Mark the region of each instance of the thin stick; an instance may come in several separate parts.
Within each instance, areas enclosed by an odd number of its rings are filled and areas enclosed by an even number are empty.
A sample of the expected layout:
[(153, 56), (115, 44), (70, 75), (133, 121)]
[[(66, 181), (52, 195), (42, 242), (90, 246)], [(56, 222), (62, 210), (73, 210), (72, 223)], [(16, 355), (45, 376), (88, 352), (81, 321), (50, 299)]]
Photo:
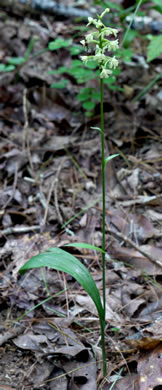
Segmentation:
[(32, 225), (34, 226), (29, 226), (25, 227), (27, 226), (11, 227), (7, 228), (3, 230), (1, 230), (0, 234), (0, 238), (3, 234), (3, 236), (13, 234), (20, 234), (30, 232), (40, 231), (40, 226), (38, 225)]
[(131, 246), (145, 257), (149, 259), (151, 263), (155, 264), (160, 267), (162, 268), (162, 261), (156, 259), (150, 255), (150, 254), (143, 250), (138, 246), (130, 239), (124, 235), (120, 232), (115, 232), (113, 231), (109, 228), (107, 228), (108, 232), (109, 233), (119, 238), (122, 238), (124, 242), (128, 243)]

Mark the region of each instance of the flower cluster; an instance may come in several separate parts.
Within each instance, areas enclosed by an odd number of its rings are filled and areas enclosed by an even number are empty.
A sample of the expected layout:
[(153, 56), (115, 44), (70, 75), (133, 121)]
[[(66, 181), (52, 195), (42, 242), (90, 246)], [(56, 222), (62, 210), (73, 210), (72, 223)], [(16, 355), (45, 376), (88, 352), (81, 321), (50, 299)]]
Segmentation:
[(86, 64), (90, 60), (94, 60), (99, 67), (100, 73), (100, 78), (105, 78), (109, 77), (112, 73), (111, 69), (115, 69), (118, 65), (118, 60), (113, 56), (109, 56), (105, 55), (105, 51), (116, 51), (119, 46), (118, 39), (112, 40), (107, 39), (106, 36), (112, 35), (117, 36), (118, 30), (114, 28), (107, 27), (103, 24), (102, 19), (105, 14), (110, 11), (107, 7), (104, 12), (99, 16), (97, 15), (98, 19), (94, 19), (91, 17), (88, 18), (88, 22), (87, 26), (93, 24), (98, 31), (94, 31), (90, 33), (85, 36), (85, 40), (80, 41), (83, 46), (85, 47), (90, 44), (95, 45), (95, 54), (88, 56), (81, 56), (82, 61)]

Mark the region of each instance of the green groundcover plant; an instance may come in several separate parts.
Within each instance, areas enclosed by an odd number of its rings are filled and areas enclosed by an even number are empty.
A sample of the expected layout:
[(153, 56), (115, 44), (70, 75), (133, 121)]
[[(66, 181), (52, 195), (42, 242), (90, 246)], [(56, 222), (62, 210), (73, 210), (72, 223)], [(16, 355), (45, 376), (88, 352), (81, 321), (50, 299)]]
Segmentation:
[[(68, 50), (71, 57), (71, 66), (61, 66), (57, 69), (49, 71), (49, 74), (60, 75), (61, 79), (52, 83), (51, 88), (61, 89), (66, 88), (69, 82), (69, 76), (72, 76), (75, 80), (77, 84), (88, 84), (90, 85), (81, 87), (80, 91), (77, 95), (77, 99), (80, 101), (86, 116), (92, 116), (97, 103), (100, 101), (100, 93), (90, 86), (91, 80), (96, 79), (98, 72), (96, 64), (93, 60), (87, 62), (83, 68), (81, 60), (75, 58), (83, 51), (83, 47), (69, 39), (58, 38), (54, 41), (49, 43), (48, 49), (52, 51), (64, 48)], [(147, 63), (157, 58), (162, 52), (162, 34), (155, 36), (148, 34), (142, 35), (137, 29), (131, 28), (136, 16), (144, 17), (146, 15), (146, 11), (140, 10), (140, 6), (144, 3), (148, 3), (149, 8), (146, 9), (155, 9), (157, 12), (162, 13), (162, 9), (161, 0), (152, 0), (152, 2), (148, 2), (147, 0), (136, 0), (136, 4), (125, 9), (123, 9), (122, 5), (114, 4), (113, 2), (109, 1), (94, 0), (94, 4), (99, 4), (102, 8), (109, 7), (114, 10), (114, 15), (117, 16), (124, 31), (127, 21), (126, 19), (128, 15), (130, 20), (122, 41), (120, 47), (117, 51), (116, 56), (121, 58), (123, 62), (130, 62), (134, 54), (132, 42), (136, 38), (140, 40), (144, 39), (150, 42), (147, 46), (146, 51)], [(117, 77), (121, 72), (119, 66), (117, 69), (113, 69), (112, 73), (105, 81), (105, 83), (110, 90), (123, 92), (125, 90), (119, 86), (116, 81)], [(86, 28), (82, 26), (77, 26), (74, 30), (81, 31), (86, 30)], [(159, 80), (155, 78), (153, 85)], [(145, 89), (142, 94), (145, 95)]]
[[(22, 57), (13, 57), (9, 58), (6, 60), (7, 62), (6, 64), (0, 63), (0, 73), (5, 73), (9, 72), (18, 71), (20, 68), (21, 67), (26, 64), (30, 57), (30, 55), (38, 39), (39, 38), (33, 37), (31, 37), (31, 38), (28, 45), (27, 49), (24, 56)], [(37, 54), (39, 54), (38, 52)]]
[[(60, 75), (61, 79), (52, 83), (51, 88), (61, 89), (66, 88), (69, 83), (69, 77), (73, 77), (76, 83), (81, 85), (84, 84), (90, 84), (91, 80), (95, 80), (98, 76), (98, 72), (97, 63), (93, 60), (93, 56), (87, 63), (82, 63), (81, 59), (75, 58), (80, 54), (86, 49), (80, 44), (76, 44), (70, 39), (57, 38), (55, 41), (49, 43), (48, 48), (51, 51), (56, 51), (65, 48), (68, 50), (71, 57), (71, 62), (70, 66), (61, 66), (57, 69), (52, 70), (48, 72), (48, 74), (55, 75)], [(100, 100), (100, 93), (94, 88), (90, 85), (86, 86), (87, 87), (82, 87), (77, 95), (78, 102), (79, 100), (83, 108), (86, 116), (92, 116), (96, 105)], [(108, 85), (109, 89), (114, 90), (122, 90), (116, 83), (116, 78), (120, 72), (120, 68), (116, 69), (112, 69), (112, 74), (105, 81)]]
[[(102, 159), (101, 163), (102, 175), (102, 246), (101, 248), (85, 243), (80, 243), (68, 244), (71, 246), (96, 250), (101, 252), (102, 256), (102, 273), (103, 295), (103, 301), (102, 303), (99, 291), (89, 271), (77, 258), (61, 248), (50, 248), (45, 252), (31, 258), (20, 270), (21, 273), (33, 268), (45, 267), (50, 267), (60, 271), (66, 272), (76, 279), (82, 286), (92, 299), (96, 306), (98, 313), (100, 322), (102, 351), (103, 359), (103, 374), (106, 375), (107, 371), (106, 359), (105, 340), (104, 332), (105, 328), (106, 297), (105, 288), (105, 175), (106, 163), (118, 155), (111, 155), (105, 158), (104, 151), (104, 119), (103, 102), (104, 80), (111, 76), (112, 70), (117, 68), (118, 64), (118, 61), (114, 55), (107, 55), (117, 50), (119, 46), (117, 36), (118, 31), (114, 28), (106, 27), (102, 20), (104, 16), (109, 11), (108, 7), (100, 16), (98, 14), (96, 19), (89, 17), (89, 21), (88, 26), (92, 24), (93, 28), (92, 31), (86, 35), (84, 40), (80, 42), (85, 49), (88, 45), (94, 53), (93, 55), (85, 55), (81, 56), (81, 59), (85, 65), (90, 61), (94, 61), (99, 70), (100, 88), (101, 123), (101, 128), (97, 128), (101, 136), (101, 149)], [(112, 37), (110, 39), (106, 38), (110, 36)], [(111, 39), (114, 35), (115, 39)]]
[[(80, 91), (77, 95), (77, 99), (81, 104), (84, 111), (85, 115), (91, 117), (94, 113), (96, 105), (100, 100), (100, 92), (91, 86), (91, 81), (96, 79), (98, 75), (98, 70), (96, 64), (93, 60), (89, 61), (83, 66), (82, 61), (77, 57), (86, 49), (80, 44), (76, 43), (71, 39), (66, 39), (59, 37), (54, 41), (50, 42), (47, 48), (43, 49), (32, 55), (31, 52), (35, 45), (35, 39), (33, 36), (30, 41), (26, 52), (23, 57), (16, 57), (6, 58), (4, 63), (0, 63), (0, 73), (14, 72), (17, 79), (20, 73), (20, 70), (27, 62), (49, 50), (54, 51), (64, 49), (68, 50), (71, 57), (71, 66), (61, 66), (57, 69), (52, 70), (48, 72), (50, 74), (59, 75), (60, 77), (59, 81), (56, 81), (51, 84), (51, 88), (63, 89), (67, 87), (71, 77), (74, 77), (76, 83), (81, 85)], [(127, 16), (131, 17), (129, 25), (125, 33), (119, 49), (117, 51), (116, 56), (127, 62), (131, 61), (133, 54), (133, 49), (132, 42), (135, 38), (149, 40), (146, 50), (147, 63), (156, 59), (162, 52), (162, 34), (154, 36), (150, 33), (143, 36), (136, 29), (132, 29), (131, 27), (136, 15), (145, 16), (146, 11), (139, 11), (140, 6), (144, 3), (148, 3), (149, 8), (147, 9), (155, 9), (157, 12), (162, 13), (162, 5), (161, 0), (152, 0), (152, 2), (148, 2), (147, 0), (136, 0), (136, 4), (125, 9), (122, 6), (109, 1), (94, 0), (94, 4), (98, 4), (103, 8), (108, 7), (112, 8), (114, 11), (113, 15), (117, 16), (123, 29), (125, 29), (126, 19)], [(123, 88), (117, 84), (116, 80), (121, 71), (119, 67), (115, 69), (112, 69), (112, 73), (105, 81), (105, 83), (110, 90), (124, 92)], [(137, 100), (147, 92), (159, 79), (159, 77), (155, 77), (151, 83), (151, 87), (146, 86), (144, 90), (140, 92), (140, 95), (135, 98)], [(87, 27), (83, 26), (74, 26), (74, 30), (78, 32), (74, 35), (77, 36), (83, 31), (87, 31)], [(88, 84), (85, 86), (81, 84)]]

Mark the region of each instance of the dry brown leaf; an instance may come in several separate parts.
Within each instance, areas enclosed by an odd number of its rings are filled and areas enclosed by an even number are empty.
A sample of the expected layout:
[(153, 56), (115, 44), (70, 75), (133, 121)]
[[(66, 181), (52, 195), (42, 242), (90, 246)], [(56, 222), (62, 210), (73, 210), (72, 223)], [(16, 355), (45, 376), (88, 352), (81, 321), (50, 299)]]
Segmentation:
[[(96, 307), (93, 302), (89, 296), (85, 296), (83, 295), (77, 294), (76, 298), (76, 302), (80, 305), (84, 307), (84, 309), (97, 316), (98, 316), (97, 310)], [(119, 322), (121, 319), (117, 313), (112, 310), (108, 302), (106, 305), (106, 320), (108, 321), (112, 320), (113, 321)]]
[(112, 390), (140, 390), (139, 384), (138, 381), (138, 375), (134, 374), (130, 374), (122, 379), (117, 380), (117, 381), (113, 386), (113, 382), (109, 384), (105, 383), (105, 385), (101, 387), (101, 390), (108, 390), (112, 388), (114, 389)]
[[(145, 257), (140, 253), (136, 250), (131, 248), (126, 248), (119, 246), (120, 245), (116, 243), (111, 245), (109, 248), (109, 252), (113, 258), (117, 258), (117, 259), (122, 261), (135, 267), (142, 272), (146, 273), (150, 275), (161, 275), (162, 273), (162, 267), (152, 263), (147, 257)], [(162, 249), (158, 247), (156, 247), (149, 245), (143, 245), (139, 248), (152, 256), (152, 257), (161, 262), (162, 256)]]
[(162, 318), (158, 319), (150, 325), (149, 325), (143, 329), (133, 335), (128, 337), (125, 339), (125, 343), (129, 345), (132, 348), (136, 350), (136, 349), (143, 350), (153, 350), (157, 345), (161, 343), (162, 339)]
[(139, 311), (140, 307), (144, 307), (142, 306), (145, 305), (144, 287), (141, 286), (136, 283), (134, 283), (131, 281), (125, 283), (121, 290), (121, 300), (123, 308), (123, 309), (127, 314), (130, 318), (130, 316), (133, 317), (135, 316), (135, 313)]
[(136, 242), (140, 242), (141, 243), (145, 241), (145, 240), (154, 236), (154, 227), (152, 223), (148, 220), (148, 218), (143, 215), (139, 215), (128, 213), (121, 211), (117, 211), (119, 212), (111, 212), (110, 217), (111, 223), (122, 233), (130, 238), (134, 238)]
[(158, 388), (160, 389), (162, 385), (162, 368), (161, 359), (162, 351), (162, 347), (160, 344), (159, 346), (149, 353), (143, 355), (139, 360), (137, 369), (139, 374), (139, 378), (140, 390), (153, 390), (154, 388)]

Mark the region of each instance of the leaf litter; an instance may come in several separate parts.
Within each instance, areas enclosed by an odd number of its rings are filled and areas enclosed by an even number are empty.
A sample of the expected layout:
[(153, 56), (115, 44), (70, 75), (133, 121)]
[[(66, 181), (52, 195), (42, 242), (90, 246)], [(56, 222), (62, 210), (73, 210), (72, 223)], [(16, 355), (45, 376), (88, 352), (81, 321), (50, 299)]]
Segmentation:
[[(70, 64), (70, 56), (66, 50), (55, 53), (50, 52), (32, 59), (20, 68), (19, 81), (15, 83), (15, 74), (0, 74), (0, 94), (1, 98), (0, 117), (1, 128), (0, 133), (0, 184), (1, 223), (0, 244), (0, 347), (1, 351), (0, 366), (0, 389), (53, 389), (58, 390), (91, 389), (114, 390), (127, 389), (144, 390), (161, 388), (161, 325), (162, 311), (161, 288), (162, 251), (161, 210), (162, 205), (161, 188), (161, 106), (157, 96), (158, 88), (153, 90), (154, 98), (149, 94), (131, 104), (129, 99), (150, 81), (149, 70), (134, 62), (133, 66), (123, 65), (120, 81), (124, 88), (124, 93), (112, 92), (106, 88), (105, 97), (105, 115), (107, 150), (110, 154), (119, 153), (119, 158), (107, 164), (107, 192), (106, 196), (107, 222), (107, 252), (106, 293), (107, 298), (106, 321), (108, 376), (102, 382), (101, 369), (101, 352), (98, 317), (92, 301), (72, 277), (50, 269), (33, 271), (24, 276), (19, 276), (19, 270), (30, 257), (46, 250), (51, 246), (63, 247), (76, 242), (87, 242), (101, 247), (100, 170), (100, 152), (98, 131), (89, 127), (99, 126), (99, 111), (97, 103), (94, 117), (86, 119), (76, 96), (80, 88), (71, 77), (67, 91), (50, 89), (54, 76), (48, 73), (54, 61), (56, 67)], [(48, 20), (32, 21), (25, 18), (25, 24), (11, 16), (0, 20), (0, 27), (3, 31), (0, 49), (2, 60), (6, 56), (22, 56), (34, 31), (39, 38), (34, 48), (35, 52), (48, 46), (49, 39), (55, 39), (59, 33), (66, 39), (72, 36), (72, 25), (70, 19), (64, 23), (49, 16)], [(98, 288), (102, 290), (100, 254), (96, 251), (79, 248), (68, 247), (69, 253), (75, 254), (90, 270)], [(151, 70), (156, 75), (156, 67)]]

